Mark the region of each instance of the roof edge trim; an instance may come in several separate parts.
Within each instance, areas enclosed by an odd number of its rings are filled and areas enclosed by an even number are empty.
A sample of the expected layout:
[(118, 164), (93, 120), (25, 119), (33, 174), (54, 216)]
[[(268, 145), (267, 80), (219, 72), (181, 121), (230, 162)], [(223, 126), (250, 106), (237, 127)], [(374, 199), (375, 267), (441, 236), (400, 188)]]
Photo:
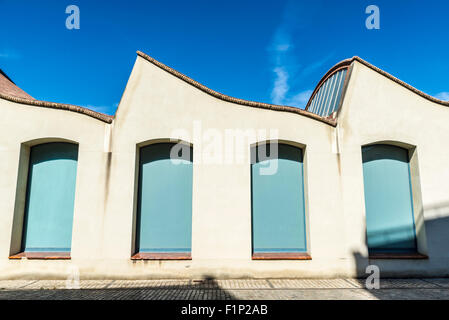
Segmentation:
[(137, 55), (156, 66), (200, 90), (218, 99), (229, 102), (246, 106), (277, 111), (289, 112), (298, 114), (324, 123), (336, 127), (336, 119), (329, 118), (325, 118), (305, 110), (294, 107), (270, 104), (241, 99), (229, 96), (218, 92), (209, 88), (187, 76), (164, 64), (144, 53), (140, 51), (137, 51)]
[(33, 100), (7, 95), (0, 93), (0, 98), (16, 103), (29, 105), (49, 108), (63, 110), (80, 113), (91, 117), (104, 122), (108, 123), (112, 123), (114, 117), (112, 116), (101, 113), (82, 107), (74, 105), (50, 102), (37, 100)]
[(362, 64), (384, 76), (395, 82), (400, 85), (408, 89), (418, 95), (432, 102), (445, 106), (449, 106), (449, 101), (444, 101), (427, 94), (420, 90), (399, 79), (387, 72), (377, 67), (357, 56), (355, 56), (351, 59), (351, 62), (356, 61)]
[(338, 63), (331, 68), (320, 80), (316, 86), (306, 106), (305, 110), (308, 110), (310, 104), (314, 97), (317, 92), (326, 81), (328, 79), (335, 73), (343, 69), (348, 69), (354, 61), (356, 61), (378, 73), (384, 76), (409, 90), (418, 95), (432, 102), (445, 106), (449, 106), (449, 101), (444, 101), (427, 94), (420, 90), (399, 79), (387, 72), (377, 67), (361, 58), (355, 55), (353, 58), (346, 59)]

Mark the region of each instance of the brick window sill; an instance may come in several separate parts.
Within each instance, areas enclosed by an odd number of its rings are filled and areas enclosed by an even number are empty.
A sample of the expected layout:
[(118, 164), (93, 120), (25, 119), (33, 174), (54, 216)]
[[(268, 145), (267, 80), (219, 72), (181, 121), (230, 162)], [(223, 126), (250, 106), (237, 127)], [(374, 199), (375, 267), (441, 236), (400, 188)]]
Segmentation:
[(282, 253), (278, 252), (274, 253), (267, 252), (265, 253), (253, 253), (252, 258), (252, 260), (312, 260), (312, 259), (310, 255), (306, 253), (296, 253), (290, 252)]
[(180, 253), (158, 253), (144, 252), (142, 253), (137, 253), (131, 257), (131, 260), (192, 260), (191, 253), (184, 252)]
[(71, 259), (70, 252), (22, 252), (11, 256), (9, 256), (9, 259), (20, 259), (41, 260), (69, 260)]
[(417, 253), (370, 253), (369, 255), (369, 259), (411, 259), (415, 260), (428, 259), (428, 256), (423, 254)]

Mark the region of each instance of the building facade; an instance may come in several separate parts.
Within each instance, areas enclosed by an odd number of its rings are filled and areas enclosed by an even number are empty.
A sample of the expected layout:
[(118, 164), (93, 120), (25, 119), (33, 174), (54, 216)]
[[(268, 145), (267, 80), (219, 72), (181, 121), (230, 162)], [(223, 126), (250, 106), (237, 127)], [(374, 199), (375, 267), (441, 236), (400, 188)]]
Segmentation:
[(305, 110), (237, 99), (214, 91), (138, 51), (136, 61), (115, 116), (109, 116), (76, 106), (35, 100), (18, 87), (4, 74), (0, 74), (0, 173), (0, 278), (65, 279), (76, 274), (85, 279), (120, 278), (138, 279), (161, 278), (258, 278), (262, 277), (293, 278), (363, 277), (368, 265), (378, 265), (382, 276), (449, 276), (449, 270), (449, 107), (449, 103), (428, 96), (357, 57), (343, 61), (331, 68), (318, 84)]

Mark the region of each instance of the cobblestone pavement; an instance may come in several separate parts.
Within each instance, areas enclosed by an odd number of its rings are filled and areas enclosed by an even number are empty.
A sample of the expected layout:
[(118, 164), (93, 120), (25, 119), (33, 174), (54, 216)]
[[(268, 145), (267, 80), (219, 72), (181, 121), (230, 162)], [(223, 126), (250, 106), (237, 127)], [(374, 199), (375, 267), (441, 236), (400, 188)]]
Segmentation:
[(265, 299), (269, 300), (306, 299), (352, 299), (362, 300), (385, 299), (440, 299), (449, 300), (449, 279), (385, 279), (380, 281), (380, 289), (370, 290), (365, 288), (364, 280), (350, 279), (321, 279), (317, 280), (303, 279), (282, 279), (242, 280), (237, 280), (127, 280), (82, 280), (78, 283), (68, 282), (61, 280), (0, 280), (0, 299), (16, 299), (65, 300), (69, 299), (116, 300), (142, 299), (147, 300), (233, 300), (237, 299), (242, 300)]

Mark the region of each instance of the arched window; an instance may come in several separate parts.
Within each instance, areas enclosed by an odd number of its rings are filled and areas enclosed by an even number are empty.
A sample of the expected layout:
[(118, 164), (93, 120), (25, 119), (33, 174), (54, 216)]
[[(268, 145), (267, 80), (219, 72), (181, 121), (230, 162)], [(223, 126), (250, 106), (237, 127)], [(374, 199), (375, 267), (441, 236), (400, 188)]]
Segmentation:
[(58, 252), (69, 253), (71, 249), (72, 231), (78, 152), (78, 144), (55, 142), (38, 145), (31, 147), (29, 165), (24, 223), (22, 245), (22, 252), (27, 253), (53, 253)]
[(186, 145), (170, 143), (159, 143), (140, 148), (139, 191), (137, 212), (136, 253), (132, 258), (136, 259), (190, 259), (191, 253), (192, 207), (192, 177), (193, 173), (192, 154), (192, 148)]
[(251, 181), (252, 185), (252, 235), (253, 259), (268, 259), (272, 258), (301, 259), (308, 258), (307, 251), (303, 172), (303, 154), (301, 149), (289, 145), (273, 144), (260, 145), (252, 149)]
[(363, 167), (367, 233), (367, 242), (370, 253), (408, 253), (417, 251), (410, 172), (409, 154), (406, 149), (390, 145), (380, 144), (367, 146), (362, 148)]

